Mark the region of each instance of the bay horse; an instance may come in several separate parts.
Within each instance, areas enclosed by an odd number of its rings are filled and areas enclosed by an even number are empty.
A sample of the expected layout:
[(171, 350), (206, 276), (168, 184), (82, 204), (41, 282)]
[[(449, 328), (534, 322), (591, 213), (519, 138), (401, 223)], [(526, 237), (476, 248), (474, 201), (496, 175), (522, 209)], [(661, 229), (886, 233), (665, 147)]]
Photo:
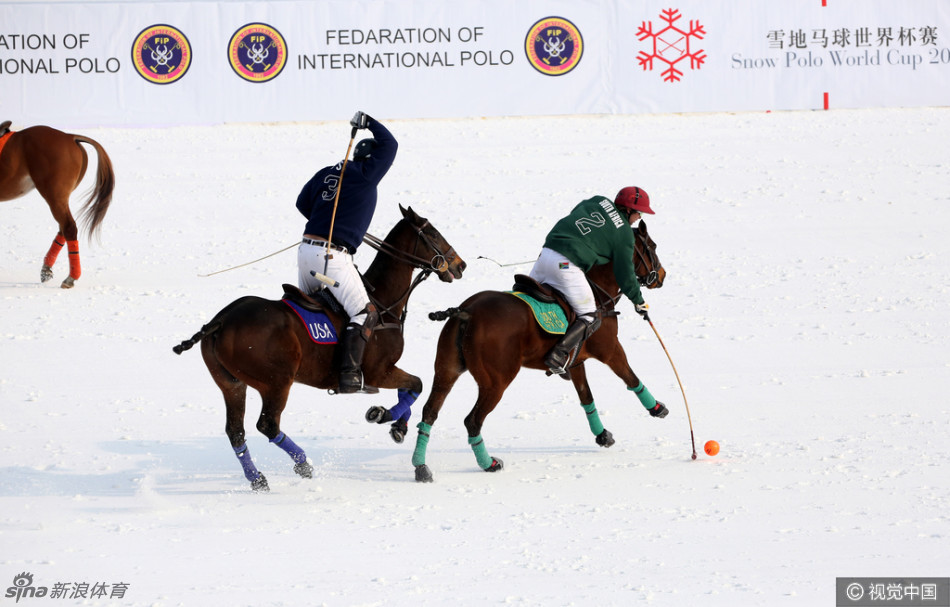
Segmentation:
[[(483, 291), (470, 296), (459, 307), (429, 314), (432, 320), (448, 320), (438, 340), (432, 389), (423, 408), (417, 441), (412, 458), (417, 482), (432, 482), (433, 476), (426, 462), (426, 452), (431, 432), (446, 398), (460, 376), (468, 370), (479, 387), (475, 406), (463, 421), (479, 467), (488, 472), (501, 471), (504, 462), (489, 455), (481, 435), (483, 423), (499, 402), (507, 388), (523, 368), (545, 370), (544, 357), (556, 343), (559, 336), (548, 333), (540, 327), (530, 306), (509, 292)], [(613, 273), (613, 263), (593, 267), (586, 275), (595, 295), (601, 325), (583, 344), (568, 372), (598, 446), (609, 447), (615, 442), (610, 432), (603, 427), (595, 406), (593, 394), (587, 381), (584, 360), (592, 358), (605, 364), (633, 391), (653, 417), (666, 416), (666, 407), (653, 408), (658, 404), (630, 367), (619, 340), (616, 304), (622, 296)], [(638, 281), (648, 289), (662, 287), (666, 274), (656, 255), (656, 244), (649, 235), (646, 224), (641, 220), (636, 230), (634, 263)]]
[(53, 278), (52, 268), (64, 245), (68, 248), (69, 274), (61, 284), (61, 288), (72, 288), (81, 275), (78, 239), (78, 228), (69, 207), (69, 197), (82, 181), (88, 165), (87, 153), (80, 143), (91, 145), (97, 154), (98, 164), (95, 184), (80, 211), (80, 217), (89, 238), (99, 233), (102, 222), (111, 203), (115, 180), (111, 160), (102, 146), (91, 138), (75, 134), (68, 134), (47, 126), (34, 126), (18, 131), (7, 131), (11, 122), (5, 121), (0, 127), (0, 202), (15, 199), (36, 189), (47, 203), (59, 229), (43, 261), (40, 275), (41, 283)]
[[(313, 469), (304, 451), (280, 429), (280, 421), (292, 384), (297, 383), (332, 391), (337, 388), (342, 349), (330, 344), (315, 343), (297, 313), (286, 303), (246, 295), (227, 305), (193, 337), (174, 347), (173, 352), (180, 354), (200, 341), (203, 359), (214, 381), (223, 394), (226, 410), (225, 431), (254, 492), (269, 490), (266, 478), (255, 466), (247, 449), (244, 425), (247, 386), (259, 392), (263, 405), (256, 426), (261, 433), (291, 456), (296, 474), (306, 478), (312, 477)], [(395, 366), (404, 349), (403, 330), (408, 300), (414, 288), (433, 272), (445, 283), (460, 278), (467, 264), (428, 220), (400, 206), (403, 217), (382, 241), (369, 235), (363, 240), (379, 251), (363, 277), (370, 297), (381, 315), (367, 346), (363, 363), (366, 384), (398, 391), (398, 404), (391, 409), (371, 408), (365, 419), (379, 424), (394, 421), (389, 432), (394, 440), (401, 443), (407, 431), (410, 407), (424, 388), (421, 379)], [(324, 304), (324, 309), (339, 336), (348, 320), (343, 312)], [(284, 285), (285, 292), (294, 300), (308, 299), (295, 287)], [(413, 280), (413, 272), (418, 269), (422, 271)]]

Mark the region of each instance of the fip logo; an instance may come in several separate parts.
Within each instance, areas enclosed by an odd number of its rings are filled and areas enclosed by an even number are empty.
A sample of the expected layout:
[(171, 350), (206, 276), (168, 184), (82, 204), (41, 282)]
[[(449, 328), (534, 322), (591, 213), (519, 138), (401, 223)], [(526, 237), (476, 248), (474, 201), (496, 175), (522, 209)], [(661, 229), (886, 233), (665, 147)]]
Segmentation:
[(232, 35), (228, 47), (228, 57), (230, 65), (237, 75), (248, 81), (259, 83), (268, 81), (278, 76), (287, 63), (287, 45), (282, 35), (274, 28), (264, 23), (252, 23), (243, 26)]
[(139, 33), (132, 45), (132, 62), (137, 73), (145, 79), (155, 84), (170, 84), (182, 78), (189, 69), (192, 58), (191, 46), (186, 36), (178, 29), (169, 25), (161, 24), (150, 26)]
[(579, 29), (571, 22), (560, 17), (548, 17), (538, 21), (529, 29), (525, 41), (525, 51), (528, 60), (537, 71), (550, 76), (558, 76), (566, 74), (575, 68), (580, 61), (583, 53), (583, 40)]
[(35, 587), (32, 586), (34, 576), (30, 573), (24, 572), (17, 575), (13, 579), (13, 585), (7, 588), (5, 595), (6, 598), (15, 598), (15, 602), (19, 602), (21, 598), (35, 597), (39, 598), (47, 596), (48, 588), (43, 586)]

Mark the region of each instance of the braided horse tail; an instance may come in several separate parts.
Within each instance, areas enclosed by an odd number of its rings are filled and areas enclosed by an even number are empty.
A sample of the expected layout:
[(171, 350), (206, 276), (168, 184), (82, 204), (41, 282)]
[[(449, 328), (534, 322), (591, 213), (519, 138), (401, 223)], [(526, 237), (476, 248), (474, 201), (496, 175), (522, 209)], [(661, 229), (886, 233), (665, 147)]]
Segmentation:
[(216, 319), (205, 325), (195, 334), (189, 339), (181, 342), (180, 344), (173, 347), (173, 352), (179, 355), (184, 351), (191, 349), (193, 346), (204, 338), (212, 334), (221, 328), (223, 323), (220, 319)]
[(458, 373), (464, 372), (467, 366), (464, 357), (462, 344), (468, 325), (471, 315), (468, 311), (457, 307), (452, 307), (442, 311), (431, 312), (428, 316), (430, 320), (436, 321), (457, 320), (457, 324), (455, 328), (455, 342), (457, 357)]
[(233, 301), (222, 309), (190, 339), (183, 341), (180, 344), (173, 347), (173, 352), (179, 355), (184, 351), (188, 350), (195, 346), (201, 340), (212, 335), (223, 328), (228, 317), (228, 313), (252, 297), (246, 296)]

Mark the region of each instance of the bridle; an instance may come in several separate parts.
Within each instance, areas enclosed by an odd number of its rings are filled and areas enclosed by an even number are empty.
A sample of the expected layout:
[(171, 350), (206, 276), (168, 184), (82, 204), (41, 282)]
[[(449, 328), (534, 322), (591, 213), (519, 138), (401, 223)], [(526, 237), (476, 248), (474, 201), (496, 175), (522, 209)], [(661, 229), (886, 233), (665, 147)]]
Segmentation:
[[(380, 252), (410, 265), (415, 269), (423, 270), (413, 280), (405, 293), (389, 306), (383, 306), (372, 294), (376, 287), (364, 282), (370, 297), (377, 306), (381, 319), (383, 314), (388, 314), (392, 317), (397, 319), (398, 324), (388, 323), (379, 323), (374, 330), (389, 328), (398, 328), (402, 331), (407, 314), (408, 300), (415, 288), (430, 276), (434, 272), (440, 273), (448, 270), (449, 265), (448, 258), (454, 259), (458, 256), (451, 245), (445, 252), (440, 249), (424, 230), (432, 224), (426, 219), (421, 226), (412, 225), (416, 232), (416, 241), (413, 247), (413, 253), (406, 252), (379, 238), (367, 233), (363, 238), (363, 242)], [(414, 254), (420, 241), (433, 251), (434, 255), (428, 259)], [(404, 306), (401, 314), (397, 315), (393, 310), (401, 305)]]
[[(635, 235), (637, 239), (643, 246), (635, 248), (636, 255), (641, 262), (645, 265), (643, 266), (653, 268), (643, 276), (637, 276), (638, 283), (642, 286), (650, 286), (658, 280), (658, 269), (660, 264), (654, 250), (650, 248), (646, 236), (637, 231)], [(649, 265), (646, 264), (649, 260)]]
[(446, 257), (450, 256), (454, 259), (457, 255), (453, 247), (444, 252), (440, 250), (429, 236), (425, 233), (425, 229), (431, 225), (426, 219), (421, 226), (413, 226), (416, 230), (417, 244), (419, 239), (436, 254), (428, 259), (401, 250), (375, 236), (368, 234), (364, 236), (363, 241), (371, 247), (396, 259), (412, 265), (415, 269), (422, 269), (424, 273), (447, 271), (449, 264)]

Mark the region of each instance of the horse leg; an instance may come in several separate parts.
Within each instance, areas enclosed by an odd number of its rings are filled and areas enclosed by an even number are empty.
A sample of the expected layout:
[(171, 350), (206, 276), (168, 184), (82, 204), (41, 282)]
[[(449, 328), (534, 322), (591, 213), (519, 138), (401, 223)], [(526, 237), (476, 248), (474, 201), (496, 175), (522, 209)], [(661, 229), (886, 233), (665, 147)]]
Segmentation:
[(647, 388), (630, 368), (625, 352), (619, 342), (614, 338), (615, 346), (607, 357), (597, 357), (608, 366), (626, 385), (628, 391), (634, 392), (641, 404), (652, 417), (663, 418), (668, 414), (668, 410), (664, 404), (656, 400)]
[(422, 420), (417, 424), (418, 432), (417, 441), (412, 457), (412, 463), (415, 467), (415, 477), (417, 482), (430, 482), (434, 480), (431, 471), (426, 463), (426, 452), (433, 426), (437, 419), (445, 400), (458, 379), (466, 369), (460, 354), (457, 340), (463, 328), (457, 318), (450, 318), (440, 335), (434, 367), (434, 375), (432, 389), (422, 411)]
[(596, 443), (603, 447), (608, 448), (615, 443), (611, 433), (604, 428), (594, 402), (593, 396), (586, 378), (586, 370), (583, 362), (571, 368), (571, 379), (579, 398), (580, 403), (586, 414), (588, 423), (591, 431), (594, 434)]
[(397, 404), (390, 409), (380, 406), (370, 407), (367, 411), (365, 417), (368, 422), (380, 424), (393, 422), (390, 428), (390, 435), (395, 443), (402, 443), (408, 431), (408, 421), (411, 415), (411, 408), (421, 393), (423, 387), (421, 379), (394, 366), (386, 374), (386, 381), (374, 383), (379, 388), (397, 390)]
[(61, 285), (62, 288), (72, 288), (81, 275), (81, 267), (78, 240), (78, 227), (69, 208), (69, 197), (72, 191), (81, 180), (85, 167), (76, 175), (75, 182), (71, 179), (58, 180), (44, 175), (33, 175), (36, 189), (47, 202), (55, 220), (59, 226), (59, 231), (45, 257), (43, 266), (41, 270), (41, 281), (45, 282), (52, 278), (52, 268), (62, 248), (62, 242), (67, 246), (70, 270), (68, 275)]
[(244, 425), (246, 394), (247, 385), (237, 380), (225, 381), (220, 375), (212, 374), (221, 389), (224, 396), (226, 408), (226, 425), (225, 430), (235, 454), (243, 470), (246, 477), (254, 491), (268, 491), (269, 487), (266, 478), (257, 468), (253, 461), (247, 446)]
[(280, 416), (285, 407), (292, 383), (292, 379), (284, 385), (277, 387), (268, 387), (259, 390), (262, 400), (262, 409), (256, 426), (258, 430), (268, 438), (270, 442), (278, 446), (290, 456), (294, 463), (294, 472), (304, 478), (313, 478), (313, 467), (310, 463), (304, 451), (293, 440), (280, 430)]
[(503, 467), (502, 461), (489, 455), (484, 440), (481, 435), (482, 426), (487, 416), (497, 405), (511, 379), (507, 382), (497, 383), (479, 383), (479, 393), (474, 407), (464, 420), (464, 424), (468, 432), (468, 442), (474, 453), (479, 467), (488, 472), (499, 472)]
[(41, 269), (41, 282), (46, 282), (53, 277), (52, 268), (64, 246), (66, 245), (66, 241), (62, 234), (58, 233), (54, 239), (46, 255), (44, 256), (43, 265)]

